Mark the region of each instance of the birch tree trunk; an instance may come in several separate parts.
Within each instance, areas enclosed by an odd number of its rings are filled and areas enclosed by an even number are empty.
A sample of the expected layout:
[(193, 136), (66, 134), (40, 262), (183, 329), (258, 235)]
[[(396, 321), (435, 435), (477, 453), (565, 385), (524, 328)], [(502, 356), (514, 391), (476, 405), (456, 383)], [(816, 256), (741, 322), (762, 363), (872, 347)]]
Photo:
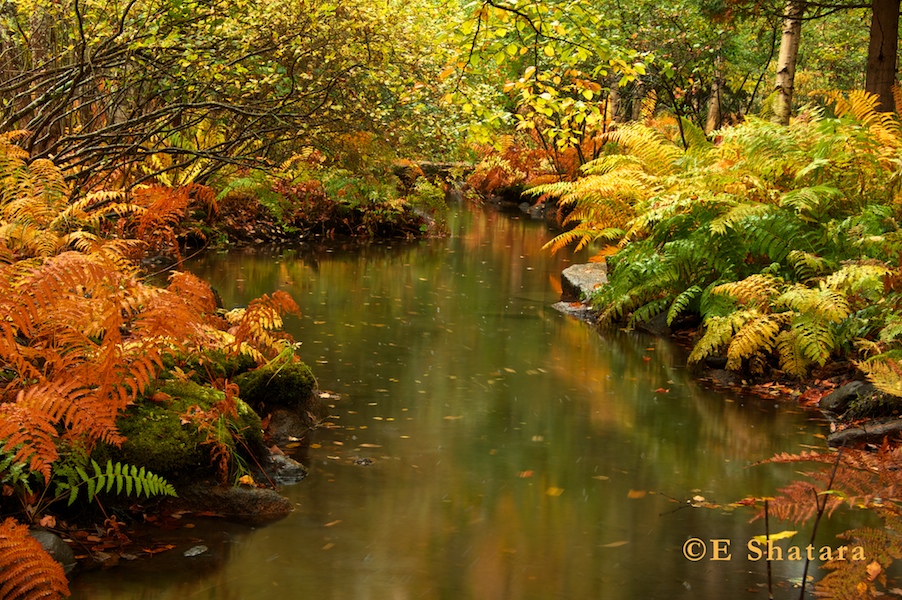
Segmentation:
[(774, 120), (784, 125), (788, 124), (791, 116), (795, 74), (801, 29), (801, 18), (805, 9), (804, 3), (796, 0), (788, 0), (786, 7), (783, 22), (783, 27), (775, 86), (774, 111)]

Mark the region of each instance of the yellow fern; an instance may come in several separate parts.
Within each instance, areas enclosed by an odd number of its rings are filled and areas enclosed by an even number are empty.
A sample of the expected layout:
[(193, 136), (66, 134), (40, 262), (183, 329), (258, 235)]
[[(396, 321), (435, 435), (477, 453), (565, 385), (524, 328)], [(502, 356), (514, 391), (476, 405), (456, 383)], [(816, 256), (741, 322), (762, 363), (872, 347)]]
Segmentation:
[[(744, 321), (730, 342), (727, 351), (727, 363), (726, 368), (732, 370), (739, 370), (743, 362), (756, 356), (762, 356), (770, 352), (773, 347), (778, 334), (787, 321), (786, 314), (777, 314), (761, 313), (754, 309), (744, 312), (746, 314), (738, 313)], [(738, 318), (734, 321), (734, 325)]]
[(739, 281), (718, 285), (711, 292), (715, 294), (727, 295), (746, 305), (759, 305), (767, 303), (778, 293), (780, 281), (776, 277), (765, 274), (756, 274)]

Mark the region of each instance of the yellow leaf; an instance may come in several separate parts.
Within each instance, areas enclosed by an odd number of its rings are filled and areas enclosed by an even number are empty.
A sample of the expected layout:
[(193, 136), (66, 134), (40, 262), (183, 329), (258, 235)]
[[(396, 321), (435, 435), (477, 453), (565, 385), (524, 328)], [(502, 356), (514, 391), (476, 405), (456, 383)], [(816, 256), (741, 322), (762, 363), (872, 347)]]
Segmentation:
[(602, 547), (609, 548), (614, 548), (619, 547), (625, 545), (629, 543), (627, 540), (622, 540), (618, 541), (602, 545)]
[(252, 476), (248, 474), (242, 476), (238, 479), (238, 483), (242, 485), (255, 486), (255, 482)]
[(557, 497), (563, 494), (564, 490), (565, 489), (554, 487), (550, 487), (546, 490), (545, 494), (553, 497)]
[[(797, 531), (786, 530), (778, 533), (770, 534), (769, 538), (771, 542), (790, 538), (797, 534)], [(754, 540), (761, 544), (765, 544), (769, 536), (763, 535), (753, 536)]]
[(544, 54), (549, 57), (553, 57), (555, 55), (555, 51), (553, 47), (551, 46), (546, 45), (543, 49)]
[(630, 489), (628, 493), (628, 498), (632, 499), (636, 499), (641, 498), (647, 495), (647, 491), (643, 490), (634, 490)]

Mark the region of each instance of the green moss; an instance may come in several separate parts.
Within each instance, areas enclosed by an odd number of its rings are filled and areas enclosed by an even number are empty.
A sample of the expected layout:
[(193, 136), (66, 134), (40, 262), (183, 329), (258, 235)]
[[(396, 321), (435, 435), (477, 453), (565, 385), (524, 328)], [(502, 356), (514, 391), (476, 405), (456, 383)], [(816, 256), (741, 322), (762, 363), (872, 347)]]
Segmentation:
[(240, 396), (252, 406), (257, 408), (264, 406), (271, 408), (276, 407), (298, 408), (307, 404), (316, 386), (316, 380), (310, 368), (301, 362), (276, 365), (265, 365), (255, 370), (241, 375), (234, 380), (240, 388)]
[(219, 442), (229, 447), (233, 454), (261, 453), (264, 447), (260, 417), (244, 402), (236, 399), (238, 418), (234, 420), (219, 419), (211, 424), (212, 429), (199, 430), (197, 425), (184, 417), (192, 406), (197, 406), (206, 411), (225, 398), (225, 394), (219, 390), (190, 381), (169, 381), (157, 390), (171, 398), (160, 403), (146, 398), (128, 409), (117, 422), (120, 432), (127, 438), (120, 448), (102, 447), (94, 455), (149, 468), (155, 473), (170, 477), (212, 472), (211, 444), (207, 443), (211, 432)]
[(174, 358), (168, 357), (164, 360), (164, 368), (171, 370), (177, 367), (186, 373), (190, 374), (192, 380), (198, 383), (209, 383), (226, 378), (231, 379), (254, 368), (256, 364), (253, 358), (245, 354), (230, 355), (218, 350), (208, 350), (198, 354), (193, 354), (187, 357), (178, 357)]

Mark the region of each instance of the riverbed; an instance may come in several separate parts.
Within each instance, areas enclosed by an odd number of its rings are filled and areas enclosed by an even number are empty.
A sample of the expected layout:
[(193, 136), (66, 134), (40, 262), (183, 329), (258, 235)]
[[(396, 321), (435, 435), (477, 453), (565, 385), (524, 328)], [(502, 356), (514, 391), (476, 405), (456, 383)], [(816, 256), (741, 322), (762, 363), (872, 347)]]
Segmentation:
[[(302, 344), (299, 353), (315, 371), (321, 389), (332, 392), (330, 425), (314, 432), (306, 445), (286, 449), (310, 467), (307, 480), (283, 490), (297, 508), (287, 519), (256, 529), (210, 519), (189, 520), (170, 552), (77, 577), (72, 583), (73, 599), (175, 599), (506, 600), (767, 597), (765, 562), (749, 560), (746, 544), (765, 527), (750, 511), (726, 506), (747, 496), (771, 495), (794, 475), (792, 466), (748, 466), (773, 454), (823, 446), (823, 424), (791, 404), (707, 390), (685, 370), (685, 351), (663, 340), (627, 331), (602, 332), (552, 309), (560, 294), (559, 273), (571, 263), (587, 261), (587, 254), (551, 256), (540, 248), (550, 236), (543, 223), (521, 215), (455, 206), (448, 238), (360, 245), (318, 241), (291, 248), (268, 248), (204, 255), (186, 267), (212, 283), (229, 307), (280, 288), (292, 294), (304, 313), (285, 327)], [(800, 576), (801, 562), (774, 563), (776, 580)], [(701, 560), (689, 560), (683, 550), (688, 539), (699, 538), (708, 552)], [(838, 546), (839, 524), (822, 528), (817, 543)], [(190, 558), (182, 552), (200, 544), (208, 550)], [(806, 545), (808, 532), (802, 532), (787, 544)]]

